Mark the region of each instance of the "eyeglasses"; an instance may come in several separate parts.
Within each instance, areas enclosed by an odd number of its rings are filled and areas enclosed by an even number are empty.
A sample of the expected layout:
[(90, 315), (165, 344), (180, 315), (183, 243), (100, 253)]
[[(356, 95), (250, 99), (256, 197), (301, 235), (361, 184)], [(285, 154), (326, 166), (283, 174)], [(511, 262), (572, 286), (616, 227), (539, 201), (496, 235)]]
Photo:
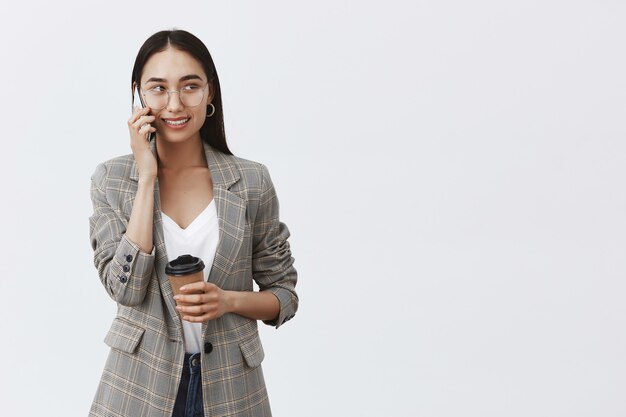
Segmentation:
[(179, 98), (185, 107), (196, 107), (201, 103), (204, 97), (204, 93), (208, 86), (208, 82), (202, 87), (195, 84), (187, 85), (178, 90), (167, 90), (161, 86), (156, 86), (150, 89), (143, 91), (142, 94), (145, 99), (147, 106), (156, 110), (160, 110), (168, 106), (172, 93), (179, 93)]

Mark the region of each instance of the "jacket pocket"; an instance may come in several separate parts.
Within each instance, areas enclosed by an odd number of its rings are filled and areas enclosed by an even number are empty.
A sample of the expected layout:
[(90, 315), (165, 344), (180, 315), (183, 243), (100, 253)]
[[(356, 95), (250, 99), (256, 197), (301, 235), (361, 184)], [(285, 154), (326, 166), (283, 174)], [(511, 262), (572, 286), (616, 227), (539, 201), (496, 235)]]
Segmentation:
[(144, 333), (145, 329), (118, 317), (116, 317), (113, 322), (109, 331), (104, 340), (105, 343), (110, 347), (129, 353), (133, 353), (140, 341)]
[(243, 356), (248, 366), (252, 368), (256, 367), (260, 365), (264, 358), (264, 353), (260, 338), (256, 335), (248, 340), (241, 341), (239, 345)]

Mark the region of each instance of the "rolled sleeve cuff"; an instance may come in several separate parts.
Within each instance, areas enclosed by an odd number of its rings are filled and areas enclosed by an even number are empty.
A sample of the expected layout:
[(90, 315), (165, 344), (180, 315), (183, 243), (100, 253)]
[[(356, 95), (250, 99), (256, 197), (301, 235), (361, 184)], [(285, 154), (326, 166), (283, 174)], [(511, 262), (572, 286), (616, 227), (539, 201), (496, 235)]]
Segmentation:
[(154, 245), (150, 254), (140, 250), (139, 246), (131, 240), (124, 234), (122, 236), (111, 265), (111, 269), (110, 273), (114, 275), (121, 284), (126, 285), (131, 284), (131, 278), (137, 279), (148, 278), (151, 276), (154, 263), (155, 253), (155, 247)]
[(277, 318), (272, 320), (263, 320), (264, 324), (278, 328), (285, 323), (294, 317), (297, 309), (298, 301), (290, 291), (283, 288), (272, 287), (264, 290), (271, 292), (278, 298), (280, 307), (279, 310), (279, 314)]

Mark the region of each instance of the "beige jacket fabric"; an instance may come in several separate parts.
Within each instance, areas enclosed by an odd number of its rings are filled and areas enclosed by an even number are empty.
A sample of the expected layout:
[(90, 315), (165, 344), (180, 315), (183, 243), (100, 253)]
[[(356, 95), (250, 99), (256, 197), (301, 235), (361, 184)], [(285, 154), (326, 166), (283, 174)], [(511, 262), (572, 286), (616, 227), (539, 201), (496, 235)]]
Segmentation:
[[(128, 154), (99, 164), (92, 175), (91, 196), (94, 213), (89, 217), (91, 245), (94, 251), (94, 263), (101, 281), (108, 294), (118, 304), (118, 312), (104, 341), (111, 348), (90, 411), (90, 416), (124, 417), (171, 417), (184, 362), (183, 330), (165, 269), (168, 258), (164, 244), (158, 182), (155, 187), (153, 240), (154, 248), (151, 254), (142, 252), (125, 234), (138, 184), (138, 173), (133, 154)], [(214, 185), (213, 192), (219, 223), (219, 242), (208, 280), (225, 290), (253, 291), (253, 279), (260, 289), (274, 293), (280, 302), (280, 312), (277, 319), (266, 324), (279, 327), (294, 316), (298, 307), (298, 297), (295, 291), (297, 276), (288, 240), (289, 230), (279, 219), (279, 204), (268, 170), (264, 165), (220, 152), (204, 142), (204, 150)], [(257, 321), (231, 313), (203, 324), (202, 383), (205, 416), (271, 416), (261, 364), (265, 356), (257, 328)], [(156, 141), (151, 141), (152, 152), (156, 154)]]

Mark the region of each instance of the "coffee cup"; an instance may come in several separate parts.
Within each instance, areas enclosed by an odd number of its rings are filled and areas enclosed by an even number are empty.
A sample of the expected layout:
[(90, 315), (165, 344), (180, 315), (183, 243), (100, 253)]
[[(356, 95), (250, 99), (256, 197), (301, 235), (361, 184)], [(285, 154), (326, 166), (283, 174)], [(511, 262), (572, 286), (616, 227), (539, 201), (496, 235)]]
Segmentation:
[[(174, 295), (181, 294), (180, 288), (185, 285), (200, 281), (204, 281), (203, 271), (205, 266), (201, 259), (187, 254), (188, 255), (182, 255), (166, 264), (165, 271), (166, 275), (168, 275), (170, 284)], [(192, 303), (177, 301), (177, 305), (184, 306), (195, 305)], [(201, 291), (193, 292), (186, 291), (185, 294), (203, 293)]]

